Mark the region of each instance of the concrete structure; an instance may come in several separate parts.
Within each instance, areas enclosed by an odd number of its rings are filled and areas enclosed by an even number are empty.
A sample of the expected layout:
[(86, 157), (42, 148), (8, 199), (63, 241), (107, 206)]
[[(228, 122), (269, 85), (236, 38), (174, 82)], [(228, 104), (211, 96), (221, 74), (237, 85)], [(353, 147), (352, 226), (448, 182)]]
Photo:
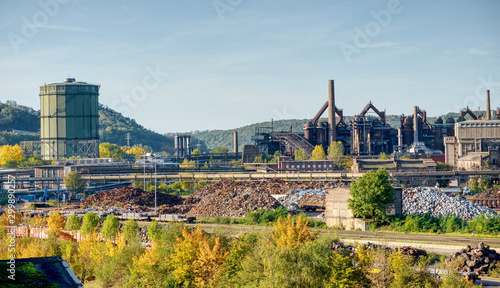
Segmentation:
[(99, 85), (95, 85), (82, 82), (78, 82), (73, 78), (67, 78), (61, 83), (46, 84), (40, 87), (40, 121), (41, 127), (40, 131), (41, 149), (42, 158), (48, 160), (66, 158), (77, 156), (95, 158), (99, 157), (99, 116), (98, 105)]
[(176, 135), (174, 138), (174, 142), (175, 156), (179, 157), (183, 157), (191, 155), (192, 150), (191, 143), (191, 135), (185, 134), (181, 135)]
[(367, 172), (371, 170), (377, 170), (381, 168), (384, 168), (389, 171), (400, 172), (427, 172), (436, 171), (436, 163), (431, 159), (390, 159), (386, 160), (374, 159), (365, 159), (354, 157), (352, 167), (352, 172), (356, 173), (360, 173)]
[[(455, 123), (455, 136), (451, 137), (445, 137), (444, 141), (445, 147), (446, 163), (457, 167), (459, 159), (463, 158), (460, 165), (464, 169), (468, 169), (472, 168), (471, 163), (475, 161), (477, 162), (474, 157), (462, 158), (472, 152), (485, 153), (489, 155), (489, 151), (496, 150), (500, 147), (500, 120), (470, 120)], [(497, 163), (495, 163), (496, 166), (499, 160), (493, 156), (489, 164), (493, 164), (493, 160)]]
[(244, 145), (243, 148), (242, 159), (242, 163), (253, 163), (255, 158), (256, 157), (260, 155), (260, 153), (259, 149), (257, 145)]
[(310, 160), (296, 161), (291, 159), (291, 157), (279, 157), (277, 162), (278, 162), (277, 170), (286, 170), (287, 173), (315, 172), (330, 171), (334, 170), (335, 166), (332, 160)]
[[(368, 230), (367, 223), (361, 219), (354, 217), (352, 210), (348, 208), (348, 199), (351, 198), (350, 192), (350, 188), (334, 188), (326, 190), (326, 207), (325, 211), (326, 219), (326, 223), (328, 227), (337, 227), (341, 226), (348, 230), (358, 230), (364, 231)], [(397, 215), (402, 214), (402, 189), (398, 188), (394, 196), (394, 202), (386, 205), (386, 215)]]

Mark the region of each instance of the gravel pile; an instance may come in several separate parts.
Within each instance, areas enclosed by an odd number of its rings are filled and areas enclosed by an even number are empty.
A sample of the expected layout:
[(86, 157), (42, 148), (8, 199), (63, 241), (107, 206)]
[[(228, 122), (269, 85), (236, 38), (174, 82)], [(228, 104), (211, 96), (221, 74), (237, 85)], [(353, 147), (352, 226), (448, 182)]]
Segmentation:
[(436, 191), (431, 188), (419, 188), (408, 188), (403, 190), (403, 206), (402, 204), (403, 213), (410, 214), (430, 214), (436, 217), (443, 217), (449, 215), (456, 216), (464, 220), (470, 220), (481, 214), (496, 215), (496, 212), (489, 208), (469, 202), (465, 198), (457, 196), (453, 197)]
[(313, 206), (319, 208), (325, 208), (325, 189), (291, 189), (284, 197), (280, 199), (281, 204), (285, 207), (290, 211), (298, 210), (306, 206)]

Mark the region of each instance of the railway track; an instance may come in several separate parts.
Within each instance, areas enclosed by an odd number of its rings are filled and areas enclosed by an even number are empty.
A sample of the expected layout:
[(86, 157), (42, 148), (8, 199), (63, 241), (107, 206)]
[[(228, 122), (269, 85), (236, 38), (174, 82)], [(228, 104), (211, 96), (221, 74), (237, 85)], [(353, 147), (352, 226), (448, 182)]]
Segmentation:
[[(441, 245), (457, 245), (461, 246), (468, 245), (475, 245), (481, 242), (485, 243), (493, 247), (500, 247), (500, 237), (498, 236), (485, 237), (469, 236), (448, 235), (442, 234), (419, 234), (401, 233), (381, 232), (359, 231), (334, 230), (326, 229), (311, 229), (315, 232), (317, 231), (322, 234), (326, 234), (335, 235), (342, 239), (370, 241), (404, 242), (411, 243), (423, 243)], [(218, 224), (186, 224), (186, 226), (194, 227), (199, 226), (203, 229), (208, 232), (218, 231), (222, 230), (231, 231), (237, 234), (242, 233), (247, 231), (272, 229), (272, 227), (262, 226), (228, 225)]]

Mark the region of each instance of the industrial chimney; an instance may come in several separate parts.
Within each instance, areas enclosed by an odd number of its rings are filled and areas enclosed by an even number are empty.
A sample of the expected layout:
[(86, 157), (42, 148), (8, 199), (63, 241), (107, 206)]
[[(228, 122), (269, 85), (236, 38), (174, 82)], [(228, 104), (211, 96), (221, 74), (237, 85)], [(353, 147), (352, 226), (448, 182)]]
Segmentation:
[(328, 107), (329, 109), (328, 114), (329, 138), (327, 142), (331, 143), (336, 141), (336, 130), (335, 109), (335, 103), (334, 84), (334, 80), (329, 80), (329, 88)]
[(491, 116), (490, 101), (490, 92), (491, 91), (487, 90), (487, 101), (486, 99), (487, 103), (486, 102), (487, 106), (487, 115), (486, 113), (487, 119), (485, 120), (491, 120)]
[(238, 152), (238, 133), (236, 130), (233, 134), (233, 138), (234, 152), (236, 155)]
[(415, 144), (419, 141), (418, 136), (418, 106), (414, 106), (414, 138), (414, 142)]

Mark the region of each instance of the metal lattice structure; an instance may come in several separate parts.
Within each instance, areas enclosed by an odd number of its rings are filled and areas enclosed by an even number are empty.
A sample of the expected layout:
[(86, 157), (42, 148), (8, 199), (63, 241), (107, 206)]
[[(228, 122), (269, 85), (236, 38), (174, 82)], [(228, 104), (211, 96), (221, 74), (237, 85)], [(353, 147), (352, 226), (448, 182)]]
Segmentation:
[(27, 157), (41, 155), (43, 147), (44, 155), (44, 159), (57, 159), (74, 157), (79, 156), (83, 158), (99, 158), (99, 140), (64, 140), (62, 141), (22, 141), (21, 145)]

